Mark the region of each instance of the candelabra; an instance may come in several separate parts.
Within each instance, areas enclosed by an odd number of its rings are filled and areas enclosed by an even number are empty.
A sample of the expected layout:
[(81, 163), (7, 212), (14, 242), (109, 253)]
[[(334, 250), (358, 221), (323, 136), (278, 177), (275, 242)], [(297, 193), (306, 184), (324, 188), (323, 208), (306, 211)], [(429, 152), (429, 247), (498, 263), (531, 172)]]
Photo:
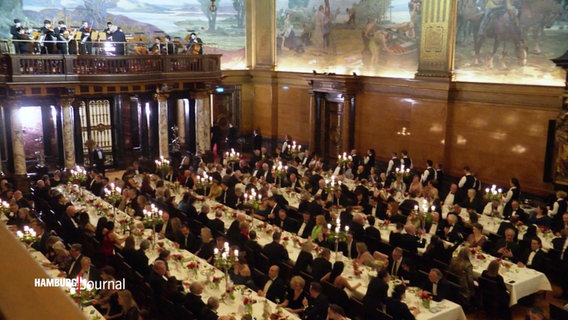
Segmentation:
[(345, 153), (344, 151), (343, 154), (338, 155), (338, 164), (341, 165), (345, 165), (349, 164), (353, 160), (351, 155), (347, 155), (346, 151)]
[(294, 158), (298, 156), (299, 153), (301, 153), (301, 146), (300, 144), (296, 144), (296, 141), (293, 141), (292, 145), (289, 149), (290, 152)]
[(279, 187), (282, 185), (283, 178), (286, 176), (288, 168), (287, 166), (283, 166), (281, 161), (279, 161), (277, 166), (276, 163), (273, 167), (273, 172), (274, 172), (276, 177), (276, 181)]
[(122, 199), (122, 189), (114, 184), (113, 182), (105, 188), (106, 199), (107, 201), (108, 202), (113, 205), (113, 209), (117, 202), (121, 201)]
[(197, 189), (199, 190), (203, 190), (203, 195), (206, 196), (207, 196), (207, 188), (209, 188), (211, 186), (213, 179), (210, 175), (209, 177), (206, 172), (204, 172), (202, 177), (198, 177), (198, 182)]
[(238, 261), (238, 257), (239, 251), (235, 249), (232, 256), (231, 255), (229, 244), (228, 242), (224, 242), (224, 247), (220, 250), (217, 248), (214, 249), (215, 265), (218, 269), (223, 270), (225, 274), (225, 285), (226, 293), (230, 294), (232, 289), (229, 282), (229, 270), (234, 264), (234, 263)]
[(162, 180), (171, 168), (169, 159), (166, 159), (162, 156), (161, 155), (159, 160), (155, 160), (156, 168), (157, 172), (161, 175)]
[(487, 188), (485, 189), (488, 200), (500, 200), (502, 197), (502, 189), (497, 187), (496, 185), (492, 185), (491, 189)]
[(345, 225), (344, 229), (341, 229), (341, 222), (339, 217), (338, 216), (335, 222), (335, 229), (332, 229), (332, 225), (328, 223), (329, 236), (329, 240), (331, 240), (335, 242), (335, 257), (337, 261), (338, 257), (339, 241), (344, 242), (348, 239), (347, 238), (346, 236), (349, 231), (349, 226)]
[(431, 223), (433, 219), (432, 212), (435, 212), (436, 206), (430, 204), (425, 198), (420, 205), (416, 205), (415, 204), (413, 213), (420, 221), (420, 223), (423, 230), (425, 228), (426, 223)]
[(156, 234), (155, 229), (156, 225), (160, 223), (164, 223), (162, 217), (163, 211), (158, 209), (154, 204), (152, 204), (150, 210), (145, 209), (143, 210), (144, 216), (144, 227), (147, 228), (151, 227), (152, 231), (152, 241), (154, 246), (156, 242)]
[(240, 153), (236, 152), (235, 152), (234, 148), (231, 148), (231, 151), (225, 153), (225, 156), (227, 163), (234, 162), (238, 162), (240, 159)]
[(410, 174), (410, 170), (409, 168), (405, 168), (405, 165), (403, 164), (400, 165), (402, 166), (395, 168), (395, 176), (398, 178), (405, 178), (409, 176)]
[(71, 178), (70, 180), (75, 182), (76, 183), (80, 184), (87, 180), (87, 172), (84, 168), (77, 165), (73, 170), (72, 168), (70, 172), (71, 174)]
[(257, 211), (259, 207), (262, 202), (262, 195), (256, 193), (255, 189), (250, 189), (250, 191), (244, 195), (245, 203), (245, 205), (249, 206), (251, 209), (251, 218), (252, 222), (251, 228), (254, 227), (254, 214), (256, 209)]
[(334, 174), (333, 176), (332, 174), (331, 179), (327, 179), (325, 180), (326, 184), (326, 192), (329, 193), (334, 192), (341, 189), (342, 181), (338, 179)]
[(0, 204), (0, 214), (4, 214), (5, 216), (9, 218), (8, 216), (10, 211), (9, 209), (10, 207), (9, 203), (0, 199), (1, 203)]
[(17, 231), (17, 235), (20, 240), (21, 241), (29, 245), (29, 244), (33, 243), (36, 239), (36, 233), (34, 230), (29, 228), (28, 226), (24, 226), (23, 230), (25, 230), (23, 232), (19, 230)]

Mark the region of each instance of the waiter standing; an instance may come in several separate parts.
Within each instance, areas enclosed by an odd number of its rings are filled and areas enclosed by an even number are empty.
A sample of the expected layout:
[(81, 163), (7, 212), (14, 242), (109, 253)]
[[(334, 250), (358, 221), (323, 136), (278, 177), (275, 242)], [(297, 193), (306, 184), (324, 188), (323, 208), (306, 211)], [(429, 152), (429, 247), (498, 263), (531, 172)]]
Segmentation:
[(97, 170), (100, 174), (105, 175), (105, 158), (103, 150), (102, 150), (98, 144), (97, 144), (93, 152), (93, 165)]

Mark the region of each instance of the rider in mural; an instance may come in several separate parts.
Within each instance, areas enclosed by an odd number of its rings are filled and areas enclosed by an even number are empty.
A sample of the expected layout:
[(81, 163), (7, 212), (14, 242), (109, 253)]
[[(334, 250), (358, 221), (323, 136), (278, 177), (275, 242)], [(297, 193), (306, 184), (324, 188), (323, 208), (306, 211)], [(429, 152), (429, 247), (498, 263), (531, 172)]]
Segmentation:
[(509, 14), (511, 19), (514, 23), (517, 28), (519, 27), (519, 22), (517, 16), (517, 9), (513, 5), (511, 0), (487, 0), (485, 6), (485, 10), (483, 18), (481, 22), (478, 34), (484, 34), (489, 23), (492, 19), (503, 14), (504, 14), (506, 10)]

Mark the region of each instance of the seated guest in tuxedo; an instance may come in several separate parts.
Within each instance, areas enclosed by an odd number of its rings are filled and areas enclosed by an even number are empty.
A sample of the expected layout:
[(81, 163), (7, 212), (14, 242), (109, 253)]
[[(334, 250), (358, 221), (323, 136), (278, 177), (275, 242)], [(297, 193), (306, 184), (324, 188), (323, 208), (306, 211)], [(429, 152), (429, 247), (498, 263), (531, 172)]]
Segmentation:
[(34, 220), (32, 224), (32, 227), (36, 233), (36, 236), (37, 240), (30, 246), (33, 248), (38, 251), (42, 252), (45, 255), (47, 252), (47, 241), (48, 239), (51, 235), (51, 233), (46, 230), (46, 226), (45, 222), (38, 220)]
[(167, 279), (166, 275), (167, 271), (165, 262), (161, 260), (156, 260), (153, 265), (152, 271), (150, 273), (147, 281), (152, 289), (154, 296), (155, 301), (160, 301), (160, 299), (165, 292), (166, 285)]
[(330, 261), (331, 256), (331, 252), (328, 248), (324, 248), (321, 253), (319, 257), (315, 258), (312, 264), (312, 274), (315, 281), (320, 281), (323, 276), (332, 271), (332, 265)]
[(403, 249), (407, 250), (413, 254), (417, 254), (419, 246), (421, 248), (425, 247), (425, 240), (420, 238), (417, 234), (416, 226), (413, 224), (406, 224), (404, 228), (405, 228), (406, 233), (400, 234), (398, 241), (398, 246)]
[(387, 299), (387, 294), (389, 287), (388, 283), (390, 280), (390, 276), (386, 269), (378, 271), (377, 276), (370, 279), (366, 293), (363, 299), (363, 306), (365, 317), (364, 319), (379, 319), (377, 309), (382, 309)]
[(542, 249), (542, 240), (538, 237), (536, 237), (531, 240), (531, 247), (529, 252), (528, 252), (519, 260), (518, 265), (522, 267), (524, 266), (544, 273), (546, 268), (546, 253)]
[(302, 213), (302, 222), (298, 225), (296, 230), (294, 232), (299, 236), (305, 239), (309, 237), (315, 225), (315, 223), (310, 213), (306, 211), (305, 211), (303, 212)]
[[(118, 303), (117, 298), (117, 292), (119, 291), (114, 288), (109, 286), (108, 288), (103, 288), (100, 290), (92, 301), (92, 305), (104, 315), (108, 317), (109, 316), (120, 314), (121, 309)], [(101, 269), (101, 279), (108, 282), (115, 281), (115, 274), (116, 272), (114, 268), (110, 266), (106, 266)]]
[(305, 309), (304, 315), (304, 319), (309, 320), (323, 320), (327, 318), (327, 314), (329, 303), (327, 297), (323, 295), (322, 291), (322, 287), (320, 283), (316, 282), (311, 282), (310, 286), (308, 299), (303, 299), (303, 305)]
[(187, 250), (193, 253), (194, 253), (199, 249), (199, 245), (200, 245), (199, 241), (191, 232), (188, 224), (184, 223), (181, 228), (181, 232), (179, 236), (177, 237), (176, 242), (179, 246), (179, 249), (182, 249)]
[(416, 279), (416, 270), (410, 258), (403, 257), (404, 251), (399, 247), (393, 248), (393, 250), (389, 259), (389, 271), (391, 276), (401, 278), (406, 280), (413, 281)]
[(81, 261), (84, 257), (82, 253), (82, 245), (78, 243), (74, 243), (76, 244), (71, 245), (69, 252), (72, 259), (63, 271), (64, 276), (71, 279), (75, 278), (81, 269)]
[(458, 222), (458, 218), (455, 214), (449, 213), (446, 219), (445, 225), (440, 235), (442, 239), (443, 239), (449, 242), (455, 243), (463, 241), (463, 236), (461, 232), (462, 228), (461, 224)]
[(412, 307), (412, 312), (408, 307), (406, 303), (402, 302), (404, 298), (406, 288), (403, 284), (399, 284), (394, 287), (391, 298), (388, 298), (386, 302), (386, 311), (393, 319), (408, 320), (414, 320), (416, 314), (420, 311), (416, 307)]
[(494, 199), (492, 200), (486, 204), (482, 212), (485, 215), (500, 217), (503, 217), (503, 212), (504, 206), (502, 205), (501, 204), (499, 199)]
[(515, 236), (516, 235), (513, 229), (507, 229), (505, 232), (505, 237), (498, 240), (495, 246), (495, 250), (493, 253), (494, 256), (501, 258), (507, 258), (513, 262), (517, 262), (520, 257), (519, 247), (516, 241)]
[(201, 230), (201, 246), (195, 254), (199, 257), (205, 260), (210, 263), (211, 263), (213, 259), (214, 253), (215, 242), (212, 234), (210, 229), (204, 226)]
[(92, 281), (99, 281), (101, 280), (101, 276), (97, 269), (95, 269), (89, 257), (83, 257), (81, 260), (81, 264), (80, 266), (81, 268), (77, 274), (77, 276), (81, 276), (81, 280)]
[(262, 253), (266, 255), (271, 262), (276, 264), (281, 265), (285, 262), (289, 262), (289, 257), (288, 252), (284, 246), (280, 244), (281, 236), (281, 232), (274, 232), (272, 238), (274, 240), (270, 243), (265, 245), (262, 251)]
[(448, 299), (450, 297), (451, 293), (450, 285), (444, 277), (443, 279), (443, 274), (440, 270), (436, 268), (432, 268), (428, 275), (428, 281), (423, 285), (422, 289), (431, 293), (434, 301), (440, 301), (444, 299)]
[(240, 224), (247, 221), (246, 220), (247, 216), (243, 213), (238, 213), (236, 218), (231, 224), (227, 230), (226, 235), (230, 244), (233, 245), (238, 245), (240, 241), (240, 235), (241, 233), (240, 228)]
[(192, 314), (196, 315), (200, 315), (202, 311), (205, 307), (205, 304), (202, 299), (202, 295), (204, 290), (203, 284), (199, 281), (195, 281), (190, 284), (189, 290), (191, 291), (185, 297), (184, 305)]
[(516, 227), (519, 220), (519, 216), (512, 216), (511, 215), (510, 220), (503, 220), (500, 224), (498, 229), (497, 234), (504, 238), (505, 234), (505, 231), (509, 229), (513, 230), (515, 234), (514, 238), (516, 242), (518, 239), (518, 230)]
[(387, 205), (387, 210), (386, 214), (387, 218), (386, 220), (388, 220), (392, 223), (397, 223), (406, 224), (407, 220), (407, 216), (406, 216), (400, 212), (398, 205), (395, 201), (389, 201)]
[(448, 193), (443, 199), (443, 204), (447, 206), (450, 206), (459, 203), (461, 203), (461, 199), (458, 196), (458, 185), (454, 183), (452, 183), (450, 187), (450, 191)]
[(376, 221), (374, 216), (367, 216), (367, 220), (369, 224), (369, 226), (365, 228), (365, 233), (367, 237), (373, 239), (373, 241), (381, 241), (381, 236), (380, 231), (375, 225)]
[[(483, 208), (482, 202), (476, 190), (472, 188), (467, 190), (467, 195), (463, 200), (463, 201), (459, 203), (461, 207), (471, 210), (478, 213), (484, 211), (484, 206)], [(504, 208), (498, 205), (494, 208), (496, 208), (497, 212), (502, 213), (502, 209)]]
[(408, 216), (413, 209), (414, 211), (415, 206), (418, 206), (418, 201), (416, 200), (417, 194), (418, 193), (413, 192), (409, 192), (409, 198), (402, 201), (399, 206), (399, 210), (401, 211), (403, 215)]
[(207, 205), (203, 205), (201, 208), (199, 213), (196, 219), (197, 220), (202, 223), (203, 226), (207, 226), (210, 220), (208, 217), (208, 215), (210, 212), (210, 207)]
[(207, 303), (203, 309), (199, 317), (197, 318), (200, 320), (218, 320), (219, 318), (217, 311), (219, 307), (219, 299), (215, 297), (209, 297)]
[(229, 187), (226, 182), (222, 182), (221, 185), (222, 192), (220, 196), (216, 198), (216, 202), (217, 201), (228, 207), (235, 208), (236, 202), (236, 197), (234, 189)]
[[(559, 255), (560, 262), (566, 271), (568, 268), (568, 229), (563, 229), (560, 233), (561, 237), (556, 238), (552, 240), (553, 248), (559, 252), (560, 256)], [(563, 291), (563, 297), (565, 300), (568, 299), (568, 277), (563, 277), (561, 284)]]
[(557, 222), (555, 221), (554, 220), (551, 228), (554, 233), (558, 236), (562, 230), (567, 229), (568, 229), (568, 213), (564, 213), (561, 220)]
[(140, 244), (140, 248), (137, 250), (135, 250), (131, 253), (124, 255), (125, 262), (129, 264), (134, 270), (138, 272), (145, 277), (149, 274), (150, 270), (149, 263), (149, 259), (147, 255), (146, 256), (146, 251), (150, 248), (151, 244), (149, 240), (145, 239)]
[(220, 209), (215, 212), (215, 218), (211, 220), (210, 219), (206, 225), (206, 226), (210, 228), (214, 234), (225, 234), (225, 228), (224, 223), (220, 218), (222, 217), (223, 213)]
[(280, 268), (276, 265), (272, 265), (269, 269), (268, 274), (268, 278), (262, 287), (258, 292), (258, 296), (265, 297), (273, 302), (284, 301), (285, 295), (285, 283), (279, 276), (279, 272)]
[(402, 223), (396, 223), (395, 228), (395, 230), (392, 230), (389, 235), (389, 244), (393, 247), (398, 247), (400, 243), (400, 237), (402, 236), (402, 232), (404, 228), (404, 224)]
[(290, 232), (294, 232), (293, 231), (296, 227), (297, 229), (296, 224), (292, 219), (288, 217), (286, 210), (282, 208), (278, 211), (278, 215), (271, 223), (276, 226), (283, 230)]
[(504, 217), (505, 219), (509, 219), (512, 217), (517, 216), (519, 221), (522, 221), (525, 225), (528, 221), (528, 214), (521, 208), (518, 200), (512, 200), (510, 210), (506, 211), (504, 211)]

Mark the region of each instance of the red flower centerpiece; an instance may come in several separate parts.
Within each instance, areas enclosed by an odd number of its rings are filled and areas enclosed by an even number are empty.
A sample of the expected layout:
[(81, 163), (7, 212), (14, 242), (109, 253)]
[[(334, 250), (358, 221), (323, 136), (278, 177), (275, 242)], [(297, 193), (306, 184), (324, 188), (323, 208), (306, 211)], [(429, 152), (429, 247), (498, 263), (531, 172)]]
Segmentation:
[(428, 292), (426, 291), (422, 291), (419, 293), (419, 297), (422, 301), (423, 307), (427, 309), (431, 308), (430, 307), (430, 303), (432, 299), (432, 295)]
[(243, 304), (245, 307), (247, 315), (248, 314), (252, 314), (253, 310), (253, 304), (256, 303), (256, 300), (252, 299), (251, 297), (245, 296), (243, 300)]

